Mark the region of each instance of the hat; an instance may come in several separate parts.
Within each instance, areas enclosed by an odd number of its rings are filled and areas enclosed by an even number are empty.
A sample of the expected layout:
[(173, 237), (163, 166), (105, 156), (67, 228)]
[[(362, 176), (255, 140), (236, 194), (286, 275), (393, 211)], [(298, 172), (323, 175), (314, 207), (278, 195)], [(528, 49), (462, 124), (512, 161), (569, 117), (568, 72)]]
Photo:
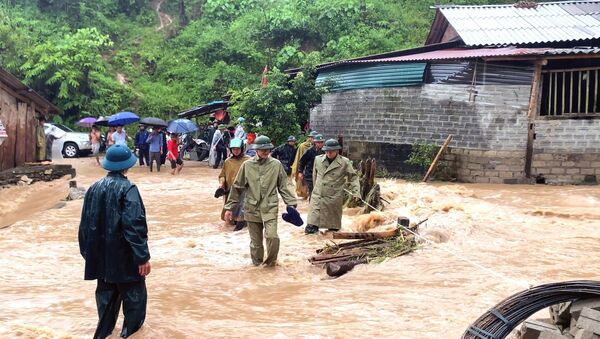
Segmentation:
[(220, 187), (215, 191), (214, 196), (216, 198), (220, 198), (222, 196), (227, 194), (229, 192), (224, 189)]
[(320, 134), (318, 134), (314, 136), (313, 142), (315, 143), (320, 142), (324, 142), (323, 136)]
[(137, 158), (126, 145), (120, 144), (116, 144), (109, 147), (106, 153), (105, 158), (100, 162), (103, 168), (109, 171), (120, 171), (131, 168), (137, 161)]
[(225, 129), (228, 127), (224, 124), (219, 124), (218, 127), (219, 131), (221, 129)]
[(282, 216), (283, 220), (296, 226), (302, 226), (304, 222), (301, 217), (298, 211), (292, 206), (287, 206), (286, 211), (287, 209), (287, 213), (283, 213)]
[(229, 146), (229, 148), (241, 148), (243, 143), (241, 139), (237, 138), (233, 138), (235, 139), (231, 139)]
[(240, 123), (244, 123), (245, 122), (245, 118), (241, 117), (240, 117), (236, 120)]
[(315, 131), (311, 131), (309, 135), (309, 137), (314, 137), (319, 134), (319, 133)]
[(328, 139), (325, 143), (322, 149), (324, 151), (336, 150), (340, 150), (342, 148), (337, 140), (333, 139)]
[(271, 143), (271, 141), (269, 137), (263, 135), (256, 138), (253, 144), (252, 150), (253, 149), (257, 150), (262, 149), (271, 149), (274, 147)]
[(292, 141), (296, 141), (296, 140), (295, 136), (291, 135), (290, 135), (287, 140), (288, 142)]

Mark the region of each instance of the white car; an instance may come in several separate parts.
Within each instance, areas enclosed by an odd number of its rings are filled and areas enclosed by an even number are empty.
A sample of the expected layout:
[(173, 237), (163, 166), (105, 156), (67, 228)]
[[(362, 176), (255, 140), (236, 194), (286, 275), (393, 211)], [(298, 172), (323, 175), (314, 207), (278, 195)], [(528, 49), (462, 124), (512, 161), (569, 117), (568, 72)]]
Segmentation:
[(58, 151), (66, 158), (72, 158), (91, 153), (91, 144), (89, 140), (89, 136), (87, 133), (77, 132), (74, 131), (68, 127), (57, 123), (44, 123), (44, 133), (49, 134), (53, 126), (59, 130), (56, 134), (61, 137), (53, 141), (53, 156)]

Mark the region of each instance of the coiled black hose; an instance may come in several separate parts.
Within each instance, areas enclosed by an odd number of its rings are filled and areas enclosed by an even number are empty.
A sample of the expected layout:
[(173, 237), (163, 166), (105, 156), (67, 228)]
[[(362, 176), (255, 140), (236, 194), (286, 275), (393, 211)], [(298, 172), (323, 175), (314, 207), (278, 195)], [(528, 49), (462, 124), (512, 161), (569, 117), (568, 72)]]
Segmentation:
[(518, 293), (504, 300), (478, 318), (464, 333), (462, 339), (503, 339), (510, 334), (513, 329), (530, 316), (540, 310), (558, 303), (600, 296), (600, 281), (591, 281), (581, 280), (546, 284), (531, 288)]

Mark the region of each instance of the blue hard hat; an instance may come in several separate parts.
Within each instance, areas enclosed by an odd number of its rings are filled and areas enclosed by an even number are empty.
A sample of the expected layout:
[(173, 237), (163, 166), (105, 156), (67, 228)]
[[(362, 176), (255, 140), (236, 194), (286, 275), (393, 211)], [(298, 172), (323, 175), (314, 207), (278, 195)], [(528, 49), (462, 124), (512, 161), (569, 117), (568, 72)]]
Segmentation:
[(241, 117), (239, 117), (238, 120), (239, 123), (244, 123), (245, 122), (245, 118)]
[(242, 148), (243, 141), (242, 140), (238, 138), (233, 138), (235, 139), (231, 139), (229, 146), (229, 148)]
[(131, 168), (137, 161), (137, 158), (126, 145), (122, 144), (116, 144), (109, 147), (106, 154), (105, 158), (100, 162), (103, 168), (109, 171), (120, 171)]

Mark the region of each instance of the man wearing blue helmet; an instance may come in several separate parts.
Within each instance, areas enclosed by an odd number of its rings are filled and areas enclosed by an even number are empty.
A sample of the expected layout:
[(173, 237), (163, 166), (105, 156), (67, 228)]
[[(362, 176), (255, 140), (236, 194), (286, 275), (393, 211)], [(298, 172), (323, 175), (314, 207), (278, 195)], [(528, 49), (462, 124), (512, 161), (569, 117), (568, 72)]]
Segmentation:
[[(238, 173), (240, 168), (244, 162), (251, 158), (242, 152), (242, 147), (243, 143), (241, 139), (234, 138), (230, 142), (229, 147), (232, 155), (225, 161), (222, 169), (219, 175), (219, 188), (215, 194), (215, 197), (219, 197), (222, 194), (224, 198), (224, 206), (228, 201), (228, 194)], [(239, 231), (245, 227), (245, 222), (243, 216), (243, 208), (244, 196), (242, 196), (237, 205), (232, 209), (233, 219), (231, 221), (235, 226), (234, 231)], [(231, 222), (225, 220), (225, 209), (222, 209), (221, 218), (228, 226)]]
[(85, 261), (84, 280), (98, 280), (95, 295), (99, 319), (94, 338), (105, 338), (111, 334), (116, 324), (121, 303), (123, 303), (124, 322), (120, 335), (125, 338), (136, 332), (143, 324), (146, 316), (147, 294), (145, 278), (151, 271), (150, 256), (148, 245), (148, 230), (144, 205), (138, 189), (124, 174), (138, 161), (125, 144), (115, 144), (108, 149), (105, 157), (101, 162), (101, 166), (108, 171), (107, 176), (92, 185), (85, 195), (78, 235), (80, 252)]

